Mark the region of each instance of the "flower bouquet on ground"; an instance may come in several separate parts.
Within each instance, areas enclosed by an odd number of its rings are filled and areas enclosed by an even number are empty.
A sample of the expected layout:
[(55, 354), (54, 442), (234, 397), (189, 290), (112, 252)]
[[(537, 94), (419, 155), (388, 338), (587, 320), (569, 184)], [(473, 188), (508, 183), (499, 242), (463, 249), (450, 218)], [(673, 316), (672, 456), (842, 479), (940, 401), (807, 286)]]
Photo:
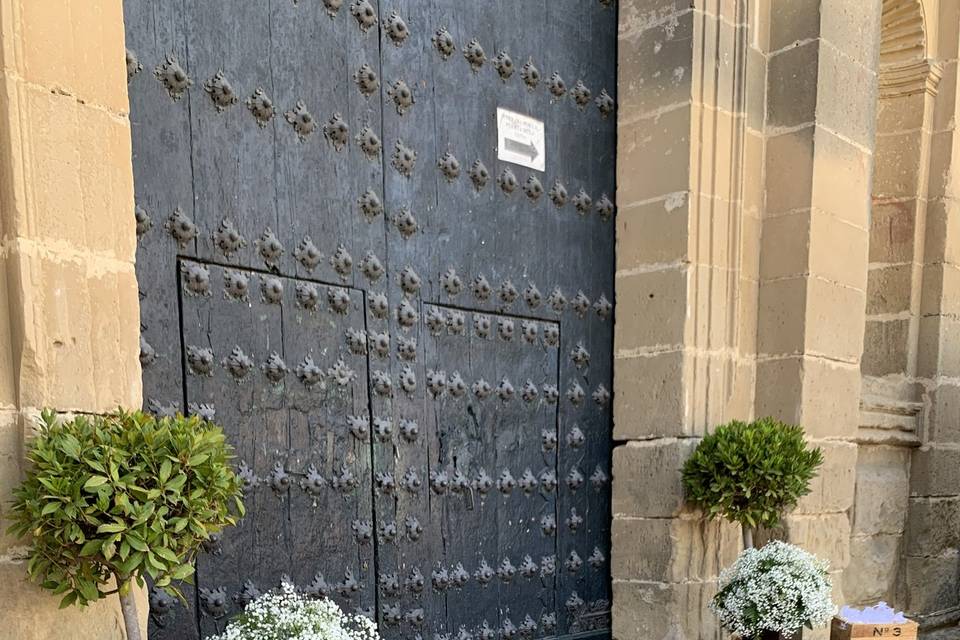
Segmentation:
[(223, 634), (213, 637), (208, 640), (380, 640), (375, 623), (365, 616), (345, 614), (332, 600), (314, 598), (298, 593), (292, 584), (284, 582), (279, 589), (265, 594), (248, 604), (244, 611), (228, 624)]
[(799, 637), (803, 627), (812, 628), (826, 625), (837, 610), (831, 598), (831, 585), (827, 571), (827, 563), (793, 545), (780, 541), (772, 541), (760, 549), (749, 548), (743, 551), (733, 565), (722, 572), (720, 578), (720, 589), (709, 606), (718, 616), (724, 628), (744, 640), (762, 640)]

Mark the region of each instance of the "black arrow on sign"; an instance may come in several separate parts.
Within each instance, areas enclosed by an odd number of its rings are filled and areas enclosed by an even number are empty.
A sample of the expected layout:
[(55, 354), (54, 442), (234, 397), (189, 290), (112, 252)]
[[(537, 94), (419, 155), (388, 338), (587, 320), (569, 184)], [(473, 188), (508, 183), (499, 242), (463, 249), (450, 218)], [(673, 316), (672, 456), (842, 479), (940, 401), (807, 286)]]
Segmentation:
[(531, 142), (527, 143), (522, 142), (506, 137), (504, 139), (506, 150), (509, 152), (516, 153), (528, 156), (532, 162), (534, 160), (538, 157), (539, 152), (535, 145)]

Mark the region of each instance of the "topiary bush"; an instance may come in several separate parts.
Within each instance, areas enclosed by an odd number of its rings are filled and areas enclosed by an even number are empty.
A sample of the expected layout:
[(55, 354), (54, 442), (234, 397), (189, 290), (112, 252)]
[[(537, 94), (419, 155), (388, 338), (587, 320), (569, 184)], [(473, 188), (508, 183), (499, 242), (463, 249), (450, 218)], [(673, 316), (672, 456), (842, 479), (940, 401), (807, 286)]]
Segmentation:
[(720, 426), (701, 441), (683, 469), (683, 482), (689, 500), (703, 509), (710, 518), (721, 517), (740, 524), (743, 529), (745, 546), (752, 546), (752, 531), (759, 526), (771, 528), (778, 524), (784, 511), (795, 506), (800, 498), (810, 492), (809, 484), (823, 461), (822, 450), (808, 448), (801, 426), (788, 425), (771, 418), (764, 418), (750, 423), (735, 421)]
[[(40, 431), (31, 444), (26, 457), (31, 464), (25, 480), (14, 493), (10, 532), (29, 540), (32, 546), (27, 568), (29, 575), (55, 594), (62, 595), (61, 608), (74, 604), (84, 605), (117, 592), (120, 596), (128, 640), (140, 640), (136, 609), (131, 589), (134, 580), (141, 586), (148, 575), (156, 585), (180, 596), (171, 581), (190, 579), (193, 573), (192, 561), (201, 544), (243, 515), (241, 484), (229, 465), (233, 453), (220, 428), (197, 417), (158, 418), (141, 412), (118, 412), (105, 416), (81, 416), (59, 423), (53, 411), (44, 411)], [(111, 578), (115, 579), (116, 589), (108, 590)]]

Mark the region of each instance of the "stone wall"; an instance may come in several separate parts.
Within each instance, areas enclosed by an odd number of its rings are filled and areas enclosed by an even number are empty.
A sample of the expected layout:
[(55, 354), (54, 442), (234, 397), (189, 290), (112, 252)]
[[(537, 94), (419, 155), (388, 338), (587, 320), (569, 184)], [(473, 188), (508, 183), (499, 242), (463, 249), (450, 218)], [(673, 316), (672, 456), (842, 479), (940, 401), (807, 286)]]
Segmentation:
[(884, 0), (881, 34), (877, 143), (870, 242), (866, 330), (862, 369), (861, 418), (858, 432), (859, 458), (851, 555), (852, 571), (844, 582), (849, 600), (862, 603), (885, 599), (904, 607), (927, 627), (955, 624), (960, 617), (957, 556), (960, 478), (947, 479), (937, 470), (958, 465), (960, 414), (956, 412), (960, 328), (955, 301), (960, 300), (955, 247), (960, 242), (953, 166), (960, 8), (954, 3)]
[[(125, 78), (122, 9), (120, 0), (5, 0), (0, 3), (0, 197), (0, 428), (0, 533), (9, 526), (4, 516), (12, 489), (21, 479), (24, 446), (43, 406), (65, 412), (103, 412), (119, 406), (140, 406), (139, 331), (138, 295), (133, 263), (135, 248), (131, 154)], [(0, 534), (0, 639), (31, 640), (72, 638), (98, 640), (123, 637), (119, 608), (111, 600), (88, 608), (58, 611), (58, 600), (26, 581), (22, 542)]]
[(850, 556), (851, 506), (854, 500), (861, 356), (863, 348), (881, 1), (790, 0), (680, 1), (621, 0), (618, 201), (617, 328), (615, 339), (615, 432), (613, 513), (614, 635), (618, 638), (717, 638), (722, 636), (706, 606), (715, 591), (718, 569), (730, 563), (740, 548), (739, 532), (731, 526), (705, 522), (684, 506), (679, 469), (705, 431), (724, 421), (770, 415), (805, 426), (812, 440), (824, 450), (826, 463), (810, 495), (778, 530), (760, 535), (785, 537), (831, 560), (839, 600)]

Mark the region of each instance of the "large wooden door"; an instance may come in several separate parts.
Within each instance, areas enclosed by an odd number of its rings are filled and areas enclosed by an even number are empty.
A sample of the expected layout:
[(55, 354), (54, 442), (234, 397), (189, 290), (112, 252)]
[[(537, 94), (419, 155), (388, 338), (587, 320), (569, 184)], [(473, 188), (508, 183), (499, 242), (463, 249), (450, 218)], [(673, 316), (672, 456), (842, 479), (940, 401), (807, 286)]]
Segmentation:
[[(378, 618), (385, 638), (535, 638), (608, 633), (614, 211), (616, 6), (613, 0), (275, 0), (215, 3), (184, 0), (125, 0), (136, 185), (145, 403), (150, 410), (201, 412), (222, 423), (234, 444), (247, 489), (248, 517), (205, 549), (186, 606), (152, 591), (151, 638), (198, 638), (216, 632), (249, 599), (283, 581)], [(498, 108), (542, 121), (545, 141), (505, 140), (519, 164), (498, 160)]]

